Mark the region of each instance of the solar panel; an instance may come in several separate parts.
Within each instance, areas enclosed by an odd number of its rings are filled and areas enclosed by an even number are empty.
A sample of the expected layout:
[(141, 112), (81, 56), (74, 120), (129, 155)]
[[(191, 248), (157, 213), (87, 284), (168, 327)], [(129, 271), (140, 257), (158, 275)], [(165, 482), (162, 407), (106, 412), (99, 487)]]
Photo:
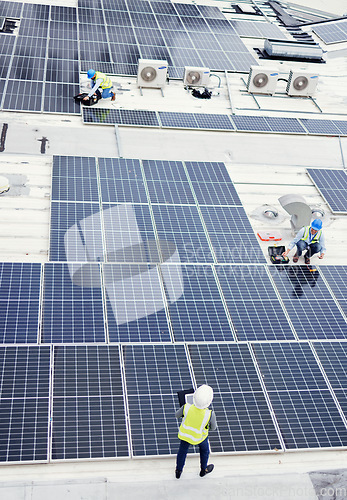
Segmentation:
[(108, 29), (108, 37), (110, 42), (119, 43), (132, 45), (136, 45), (138, 43), (137, 42), (134, 29), (132, 27), (124, 26), (117, 26), (117, 29), (115, 30)]
[(159, 276), (156, 268), (145, 264), (106, 264), (104, 268), (105, 283), (107, 298), (107, 320), (110, 342), (170, 342), (170, 336)]
[[(17, 42), (15, 45), (14, 55), (29, 57), (45, 58), (46, 54), (47, 40), (43, 38), (37, 37), (24, 36), (18, 35), (17, 38)], [(1, 53), (12, 53), (13, 45), (8, 43), (8, 35), (6, 35), (7, 45), (10, 50), (9, 52), (4, 52), (1, 48)]]
[[(0, 55), (0, 78), (7, 78), (8, 74), (8, 70), (10, 65), (11, 60), (11, 56), (10, 55), (4, 56), (6, 55)], [(4, 84), (6, 81), (5, 79), (5, 81)]]
[(151, 4), (152, 9), (155, 14), (165, 14), (172, 15), (176, 16), (177, 14), (176, 10), (171, 2), (152, 1)]
[(347, 313), (347, 266), (330, 266), (324, 266), (320, 268), (320, 273), (324, 276), (343, 310), (346, 315)]
[(47, 81), (56, 82), (61, 83), (60, 75), (65, 75), (65, 80), (70, 83), (74, 83), (79, 84), (79, 80), (78, 61), (69, 60), (65, 59), (48, 59), (47, 63), (46, 78)]
[(46, 346), (14, 346), (0, 348), (0, 418), (1, 426), (0, 449), (0, 462), (47, 460), (48, 454), (48, 436), (50, 369), (50, 348)]
[(103, 309), (100, 270), (98, 264), (75, 264), (47, 263), (45, 267), (42, 321), (42, 341), (46, 343), (69, 343), (92, 342), (105, 342), (104, 318)]
[(55, 201), (76, 201), (97, 202), (99, 201), (95, 158), (66, 156), (54, 156), (53, 161), (52, 186), (52, 194), (51, 199)]
[(339, 309), (324, 282), (320, 278), (319, 271), (311, 272), (309, 268), (305, 266), (284, 267), (285, 272), (279, 272), (277, 268), (270, 268), (271, 273), (299, 339), (333, 339), (346, 338), (347, 332), (347, 324)]
[(11, 68), (9, 73), (9, 77), (13, 79), (26, 80), (43, 80), (44, 77), (45, 59), (36, 57), (28, 57), (14, 56), (12, 62)]
[(49, 22), (45, 20), (43, 20), (32, 18), (23, 18), (20, 23), (19, 30), (19, 34), (22, 35), (38, 37), (47, 38)]
[(33, 4), (29, 3), (24, 3), (23, 7), (22, 16), (24, 18), (28, 18), (38, 20), (48, 20), (50, 16), (50, 6), (48, 5)]
[(135, 12), (131, 12), (130, 16), (131, 18), (132, 23), (135, 28), (138, 27), (153, 29), (157, 29), (158, 27), (154, 14), (150, 13)]
[(0, 2), (1, 14), (2, 16), (16, 18), (20, 18), (22, 10), (23, 4), (16, 1), (17, 2), (7, 1), (4, 0)]
[(339, 129), (335, 125), (333, 120), (325, 120), (305, 119), (301, 118), (300, 121), (305, 128), (307, 129), (308, 133), (319, 135), (340, 135)]
[[(8, 34), (6, 34), (0, 33), (0, 54), (5, 55), (11, 55), (13, 51), (15, 44), (14, 45), (15, 39), (15, 37)], [(18, 40), (19, 40), (19, 45), (21, 45), (21, 41), (23, 37), (20, 37), (18, 34), (17, 39)], [(13, 42), (9, 44), (9, 40)], [(11, 38), (8, 37), (10, 36)], [(18, 41), (17, 42), (18, 45)]]
[(339, 21), (339, 22), (323, 24), (313, 27), (313, 31), (322, 39), (324, 43), (328, 44), (342, 42), (347, 40), (347, 21)]
[(51, 21), (49, 27), (49, 34), (50, 38), (54, 38), (66, 40), (77, 40), (77, 24), (70, 22)]
[(143, 165), (147, 181), (147, 185), (151, 202), (156, 203), (189, 204), (194, 204), (194, 197), (184, 170), (182, 162), (154, 160), (144, 160)]
[(52, 456), (52, 460), (80, 459), (126, 457), (129, 455), (127, 443), (126, 428), (124, 409), (124, 402), (122, 397), (83, 396), (79, 397), (53, 398)]
[(99, 158), (100, 186), (102, 199), (103, 203), (125, 202), (138, 203), (148, 203), (144, 182), (142, 176), (139, 160), (126, 159), (120, 158)]
[(72, 59), (78, 60), (78, 44), (77, 40), (66, 40), (54, 38), (51, 38), (48, 43), (48, 58), (59, 59), (63, 59), (68, 54), (71, 60)]
[(102, 108), (83, 108), (83, 119), (84, 123), (115, 124), (124, 125), (147, 126), (155, 127), (159, 125), (156, 112), (154, 111), (130, 110)]
[(269, 278), (264, 267), (250, 267), (245, 268), (242, 266), (218, 266), (216, 269), (221, 286), (236, 334), (238, 340), (256, 341), (267, 340), (294, 340), (294, 336), (280, 302), (277, 298)]
[(218, 263), (227, 263), (256, 262), (261, 263), (265, 262), (264, 257), (249, 221), (246, 213), (242, 207), (201, 206), (201, 211)]
[(333, 120), (334, 125), (337, 127), (340, 132), (340, 135), (347, 135), (347, 121), (337, 120)]
[[(165, 277), (165, 287), (168, 297), (170, 318), (173, 329), (174, 338), (176, 342), (205, 342), (234, 341), (233, 335), (212, 269), (210, 266), (198, 266), (166, 265), (163, 272)], [(183, 291), (177, 298), (179, 290)]]
[(347, 186), (347, 176), (344, 170), (330, 169), (307, 169), (308, 174), (328, 204), (333, 213), (347, 213), (347, 196), (346, 192)]
[(40, 291), (41, 269), (41, 264), (17, 263), (0, 263), (0, 301), (2, 313), (0, 316), (0, 342), (9, 344), (14, 343), (37, 343), (38, 339)]
[[(175, 416), (175, 412), (178, 408), (177, 391), (191, 387), (192, 383), (184, 347), (180, 345), (149, 345), (145, 346), (123, 346), (123, 353), (128, 400), (130, 424), (130, 433), (133, 456), (165, 455), (176, 453), (179, 445), (177, 436), (178, 422)], [(155, 424), (157, 431), (150, 440), (146, 439), (146, 429), (153, 427)]]
[(51, 5), (51, 19), (55, 21), (60, 21), (64, 23), (68, 22), (73, 23), (77, 22), (77, 18), (76, 9), (73, 7), (63, 6), (59, 6)]
[(271, 130), (275, 132), (292, 133), (297, 133), (301, 134), (306, 133), (299, 120), (295, 118), (288, 118), (268, 117), (264, 117), (265, 121), (269, 125)]
[(279, 27), (274, 24), (266, 22), (257, 22), (237, 20), (231, 20), (230, 22), (235, 29), (239, 36), (243, 37), (266, 38), (271, 38), (284, 39), (288, 37), (281, 31)]
[(157, 232), (159, 239), (170, 242), (177, 247), (178, 253), (182, 262), (213, 262), (210, 249), (198, 211), (195, 206), (161, 205), (153, 205), (152, 208)]
[(79, 6), (78, 9), (78, 14), (79, 22), (82, 24), (88, 24), (92, 25), (90, 27), (91, 31), (94, 31), (93, 28), (94, 25), (99, 25), (104, 23), (103, 11), (100, 6), (98, 9), (95, 5), (95, 8), (83, 8)]
[(347, 371), (345, 362), (347, 353), (347, 344), (342, 342), (314, 342), (313, 344), (315, 351), (316, 351), (333, 390), (340, 389), (346, 390), (347, 386)]
[(237, 130), (254, 131), (266, 131), (270, 132), (271, 128), (265, 119), (265, 117), (257, 116), (249, 116), (233, 115), (232, 118)]
[(226, 169), (224, 163), (212, 162), (186, 162), (186, 167), (194, 189), (197, 200), (200, 205), (241, 205), (240, 199)]
[(212, 407), (216, 413), (217, 423), (217, 432), (209, 432), (209, 438), (213, 452), (247, 451), (280, 449), (281, 445), (274, 426), (248, 347), (244, 345), (193, 345), (189, 346), (189, 350), (197, 385), (206, 383), (214, 387), (214, 397)]
[[(107, 260), (109, 262), (136, 262), (140, 263), (145, 262), (153, 262), (150, 251), (148, 255), (144, 244), (154, 244), (155, 237), (150, 210), (148, 205), (134, 205), (124, 204), (111, 205), (107, 204), (103, 205), (103, 228), (105, 240)], [(154, 262), (158, 262), (158, 251), (154, 255)]]
[(263, 378), (266, 387), (287, 448), (291, 449), (312, 447), (310, 448), (340, 446), (347, 442), (347, 430), (310, 349), (307, 344), (259, 344), (253, 346)]
[(92, 30), (90, 25), (88, 24), (80, 24), (79, 27), (79, 36), (80, 40), (86, 41), (90, 41), (91, 37), (91, 31), (94, 42), (103, 42), (105, 41), (107, 36), (106, 27), (104, 24), (93, 25)]
[(225, 16), (224, 16), (219, 8), (214, 6), (206, 5), (197, 5), (197, 7), (200, 12), (204, 18), (221, 19), (225, 20)]
[[(132, 25), (130, 15), (128, 12), (124, 11), (115, 11), (105, 10), (105, 20), (107, 25), (110, 26), (124, 26), (122, 27), (129, 26), (129, 27)], [(108, 32), (113, 32), (115, 28), (108, 28)]]
[(92, 261), (99, 261), (103, 259), (102, 235), (99, 203), (89, 203), (59, 202), (51, 201), (51, 207), (50, 257), (51, 261), (85, 262)]

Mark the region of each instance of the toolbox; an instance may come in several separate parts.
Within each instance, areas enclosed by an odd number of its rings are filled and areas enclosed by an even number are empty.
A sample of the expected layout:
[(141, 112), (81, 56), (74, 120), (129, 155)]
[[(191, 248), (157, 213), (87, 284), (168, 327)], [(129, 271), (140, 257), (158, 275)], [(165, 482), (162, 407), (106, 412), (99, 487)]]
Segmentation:
[(289, 258), (287, 257), (283, 257), (282, 254), (285, 250), (285, 246), (281, 245), (282, 246), (269, 246), (268, 248), (268, 252), (270, 257), (270, 261), (274, 264), (288, 264), (289, 262)]

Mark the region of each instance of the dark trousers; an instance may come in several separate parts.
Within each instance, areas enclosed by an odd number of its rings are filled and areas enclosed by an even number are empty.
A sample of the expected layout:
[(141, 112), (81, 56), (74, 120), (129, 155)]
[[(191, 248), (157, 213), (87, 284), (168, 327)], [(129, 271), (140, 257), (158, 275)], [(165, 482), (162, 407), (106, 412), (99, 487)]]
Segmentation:
[[(182, 471), (184, 467), (187, 453), (190, 445), (187, 441), (181, 440), (179, 450), (177, 455), (176, 468), (178, 471)], [(204, 470), (206, 469), (208, 463), (209, 453), (209, 442), (207, 436), (206, 439), (199, 444), (200, 457), (200, 461), (201, 469)]]
[(307, 251), (306, 256), (309, 257), (317, 253), (321, 250), (321, 246), (319, 242), (316, 242), (310, 245), (308, 245), (306, 241), (300, 240), (299, 240), (296, 245), (297, 245), (297, 255), (300, 257), (303, 251), (307, 248)]

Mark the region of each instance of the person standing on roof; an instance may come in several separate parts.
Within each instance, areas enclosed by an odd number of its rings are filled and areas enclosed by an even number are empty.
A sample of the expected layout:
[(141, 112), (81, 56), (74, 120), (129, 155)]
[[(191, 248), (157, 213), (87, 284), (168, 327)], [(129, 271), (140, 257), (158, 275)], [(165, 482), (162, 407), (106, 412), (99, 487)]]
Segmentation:
[(176, 418), (182, 417), (182, 421), (179, 428), (178, 437), (181, 440), (176, 462), (176, 478), (179, 479), (182, 473), (185, 463), (187, 452), (191, 444), (199, 446), (200, 456), (200, 478), (211, 472), (214, 468), (213, 464), (208, 465), (209, 449), (208, 433), (209, 429), (214, 430), (217, 428), (215, 412), (208, 409), (213, 399), (213, 389), (207, 385), (202, 385), (194, 392), (193, 399), (193, 404), (184, 404), (176, 413)]
[(297, 250), (292, 261), (296, 263), (304, 250), (307, 249), (307, 250), (304, 256), (305, 264), (310, 264), (310, 257), (316, 253), (320, 252), (319, 259), (322, 259), (324, 256), (326, 251), (325, 244), (325, 239), (322, 230), (322, 223), (321, 219), (314, 219), (310, 226), (306, 226), (300, 229), (297, 234), (293, 241), (289, 243), (288, 250), (283, 253), (282, 254), (285, 258), (296, 244)]
[(91, 90), (88, 95), (83, 99), (85, 100), (89, 99), (96, 91), (100, 86), (102, 90), (102, 98), (106, 98), (111, 97), (111, 101), (115, 101), (115, 93), (111, 90), (113, 90), (112, 82), (109, 77), (105, 74), (94, 70), (95, 69), (89, 69), (87, 73), (88, 78), (92, 80), (91, 86)]

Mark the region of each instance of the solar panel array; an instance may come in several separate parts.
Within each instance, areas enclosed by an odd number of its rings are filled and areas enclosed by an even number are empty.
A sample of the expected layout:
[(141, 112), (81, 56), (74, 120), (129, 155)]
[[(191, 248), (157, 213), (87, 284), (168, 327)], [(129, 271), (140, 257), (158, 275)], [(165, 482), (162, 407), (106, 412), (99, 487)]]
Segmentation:
[(1, 109), (6, 110), (64, 113), (80, 113), (79, 106), (74, 103), (72, 96), (79, 94), (79, 74), (77, 26), (76, 9), (72, 7), (59, 7), (46, 5), (26, 4), (10, 2), (1, 2), (0, 9), (1, 15), (20, 19), (18, 34), (8, 34), (0, 33), (0, 48), (1, 76), (3, 86), (1, 103)]
[(92, 5), (80, 1), (77, 8), (73, 7), (11, 2), (0, 2), (0, 16), (17, 19), (19, 27), (12, 33), (0, 33), (0, 85), (2, 89), (1, 109), (21, 111), (57, 113), (79, 113), (80, 109), (71, 98), (79, 93), (79, 71), (86, 72), (91, 66), (106, 73), (125, 75), (137, 75), (138, 59), (164, 59), (168, 61), (170, 78), (182, 78), (185, 66), (209, 67), (214, 70), (248, 71), (250, 66), (256, 64), (256, 60), (250, 53), (233, 27), (218, 8), (142, 0), (135, 2), (131, 0), (112, 2), (103, 0)]
[(271, 23), (263, 22), (258, 22), (239, 20), (230, 20), (231, 23), (240, 37), (261, 38), (267, 38), (286, 39), (287, 37), (285, 33), (276, 25)]
[(217, 130), (248, 132), (260, 132), (294, 134), (327, 135), (343, 136), (347, 134), (347, 121), (336, 120), (304, 119), (254, 116), (246, 115), (234, 115), (230, 116), (225, 114), (187, 113), (120, 109), (98, 108), (83, 108), (83, 122), (96, 124), (147, 127), (175, 128), (180, 129)]
[(347, 175), (344, 170), (328, 169), (307, 169), (307, 172), (333, 213), (342, 214), (347, 213)]
[(177, 451), (177, 391), (208, 382), (214, 389), (213, 408), (217, 414), (218, 431), (209, 433), (212, 452), (223, 453), (347, 447), (347, 373), (345, 365), (347, 331), (346, 308), (346, 266), (327, 266), (310, 272), (306, 266), (267, 266), (239, 197), (223, 163), (56, 156), (53, 160), (50, 263), (1, 263), (0, 272), (1, 331), (0, 368), (0, 402), (1, 412), (0, 461), (4, 463), (174, 455)]
[(330, 23), (326, 23), (318, 25), (311, 29), (322, 39), (324, 43), (329, 44), (347, 41), (347, 21), (346, 20), (338, 22)]

